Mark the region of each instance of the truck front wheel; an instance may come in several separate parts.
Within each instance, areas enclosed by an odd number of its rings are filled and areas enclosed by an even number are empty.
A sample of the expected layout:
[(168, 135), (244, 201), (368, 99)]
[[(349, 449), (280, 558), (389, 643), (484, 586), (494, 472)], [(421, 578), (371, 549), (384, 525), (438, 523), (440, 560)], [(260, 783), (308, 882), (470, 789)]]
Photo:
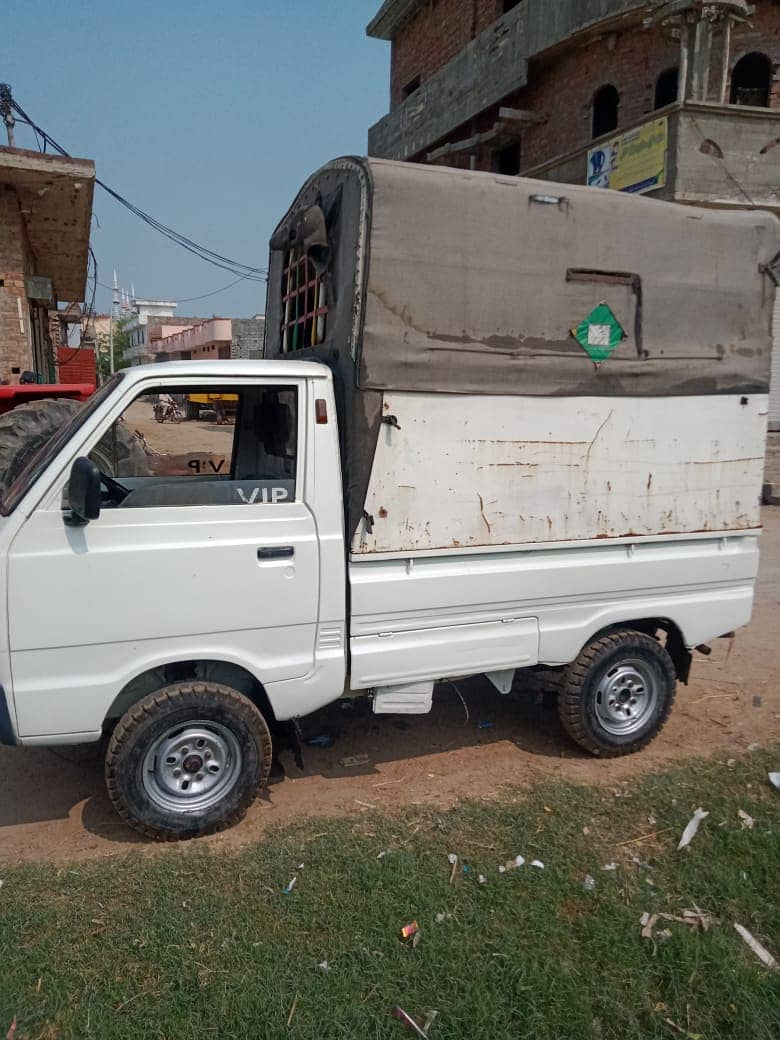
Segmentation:
[(222, 830), (241, 820), (267, 780), (271, 762), (271, 737), (265, 720), (253, 703), (237, 691), (221, 684), (191, 682), (166, 686), (127, 711), (113, 732), (106, 756), (106, 777), (108, 792), (114, 806), (127, 823), (148, 837), (163, 841), (182, 840)]
[(676, 679), (674, 665), (668, 653), (660, 643), (646, 634), (635, 631), (621, 631), (604, 636), (585, 648), (574, 662), (565, 670), (558, 698), (559, 715), (564, 728), (574, 741), (592, 754), (604, 757), (615, 757), (639, 751), (654, 739), (667, 721), (675, 697)]

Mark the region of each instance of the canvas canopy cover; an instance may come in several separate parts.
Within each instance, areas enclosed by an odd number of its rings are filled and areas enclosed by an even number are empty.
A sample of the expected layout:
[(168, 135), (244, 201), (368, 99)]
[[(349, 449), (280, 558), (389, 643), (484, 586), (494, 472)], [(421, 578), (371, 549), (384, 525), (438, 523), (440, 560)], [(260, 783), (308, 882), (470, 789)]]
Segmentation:
[[(307, 181), (271, 239), (265, 356), (314, 357), (334, 367), (338, 389), (351, 529), (359, 519), (382, 414), (382, 391), (399, 390), (460, 394), (551, 396), (681, 396), (768, 392), (775, 283), (780, 273), (780, 221), (768, 212), (707, 210), (604, 190), (445, 168), (350, 157), (329, 163)], [(309, 325), (291, 316), (291, 304), (315, 314)], [(304, 270), (316, 299), (295, 288)]]

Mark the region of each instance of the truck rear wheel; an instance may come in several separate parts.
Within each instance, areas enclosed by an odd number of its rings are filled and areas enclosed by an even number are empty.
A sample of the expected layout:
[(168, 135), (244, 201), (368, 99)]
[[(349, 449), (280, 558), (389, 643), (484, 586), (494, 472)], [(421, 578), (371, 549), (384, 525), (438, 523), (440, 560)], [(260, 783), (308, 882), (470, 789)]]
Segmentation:
[(271, 763), (271, 739), (267, 724), (253, 702), (230, 687), (214, 683), (190, 682), (166, 686), (127, 711), (113, 732), (106, 756), (106, 781), (110, 799), (123, 819), (142, 834), (160, 841), (182, 840), (223, 830), (241, 819), (267, 780)]
[(592, 754), (604, 757), (617, 757), (641, 750), (657, 736), (667, 721), (675, 697), (676, 679), (674, 665), (667, 651), (654, 638), (636, 631), (621, 631), (602, 637), (584, 649), (576, 660), (565, 670), (558, 700), (558, 711), (563, 726), (573, 740)]

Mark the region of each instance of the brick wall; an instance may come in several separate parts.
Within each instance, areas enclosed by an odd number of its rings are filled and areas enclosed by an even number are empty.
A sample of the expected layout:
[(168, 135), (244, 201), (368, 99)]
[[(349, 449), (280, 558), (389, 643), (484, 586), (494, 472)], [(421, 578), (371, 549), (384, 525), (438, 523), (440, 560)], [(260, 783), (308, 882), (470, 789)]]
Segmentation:
[[(19, 372), (32, 368), (32, 356), (30, 345), (29, 309), (24, 284), (25, 274), (34, 273), (32, 258), (26, 243), (24, 227), (15, 192), (0, 184), (0, 281), (4, 283), (0, 287), (0, 378), (13, 383), (19, 383)], [(21, 301), (23, 332), (20, 328), (18, 301)]]
[(262, 355), (265, 318), (253, 318), (251, 319), (232, 319), (232, 336), (231, 357), (235, 359), (259, 359)]
[(466, 45), (499, 17), (504, 11), (503, 0), (428, 0), (417, 13), (399, 32), (392, 42), (391, 53), (391, 109), (396, 107), (404, 100), (404, 87), (418, 77), (423, 82), (460, 52)]
[(734, 31), (731, 53), (731, 64), (732, 68), (740, 58), (751, 52), (759, 52), (768, 56), (773, 64), (774, 70), (770, 107), (780, 109), (780, 4), (773, 0), (765, 0), (756, 4), (756, 9), (748, 24), (740, 26)]
[(593, 96), (605, 84), (614, 84), (620, 95), (618, 128), (636, 122), (653, 111), (657, 77), (666, 69), (679, 64), (679, 43), (663, 28), (638, 29), (592, 42), (586, 47), (569, 50), (552, 59), (539, 59), (531, 64), (528, 86), (509, 102), (512, 106), (529, 109), (546, 117), (544, 123), (527, 127), (522, 136), (522, 168), (528, 168), (561, 154), (585, 146), (591, 140)]
[(88, 383), (96, 386), (96, 373), (95, 356), (93, 350), (64, 347), (59, 347), (57, 351), (58, 370), (60, 383)]
[[(680, 47), (670, 30), (658, 26), (647, 29), (637, 26), (621, 33), (610, 34), (584, 43), (573, 39), (570, 46), (555, 55), (531, 59), (528, 87), (504, 99), (501, 104), (543, 114), (545, 122), (522, 129), (522, 170), (587, 145), (591, 138), (593, 96), (600, 86), (611, 82), (620, 93), (619, 130), (653, 112), (656, 80), (663, 70), (679, 64)], [(393, 107), (403, 101), (402, 87), (418, 74), (422, 81), (453, 58), (467, 42), (494, 22), (503, 13), (503, 0), (432, 0), (399, 33), (393, 44), (391, 86)], [(780, 109), (780, 4), (770, 0), (757, 0), (755, 13), (748, 24), (735, 27), (732, 40), (731, 67), (745, 54), (755, 50), (768, 55), (775, 67), (771, 106)], [(426, 150), (491, 129), (498, 115), (498, 105), (482, 113), (471, 125), (461, 127)], [(477, 152), (477, 169), (492, 169), (492, 148), (486, 145)], [(719, 56), (714, 54), (710, 100), (717, 100)], [(469, 167), (470, 155), (457, 153), (443, 161), (452, 166)]]

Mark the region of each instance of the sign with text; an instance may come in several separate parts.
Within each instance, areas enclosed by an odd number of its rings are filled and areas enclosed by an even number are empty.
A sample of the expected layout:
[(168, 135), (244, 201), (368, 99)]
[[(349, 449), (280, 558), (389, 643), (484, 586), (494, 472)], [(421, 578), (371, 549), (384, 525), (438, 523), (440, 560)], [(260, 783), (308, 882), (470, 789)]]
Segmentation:
[(587, 180), (588, 186), (609, 188), (620, 191), (639, 194), (653, 191), (665, 186), (667, 181), (668, 133), (668, 119), (664, 117), (623, 133), (589, 150)]

